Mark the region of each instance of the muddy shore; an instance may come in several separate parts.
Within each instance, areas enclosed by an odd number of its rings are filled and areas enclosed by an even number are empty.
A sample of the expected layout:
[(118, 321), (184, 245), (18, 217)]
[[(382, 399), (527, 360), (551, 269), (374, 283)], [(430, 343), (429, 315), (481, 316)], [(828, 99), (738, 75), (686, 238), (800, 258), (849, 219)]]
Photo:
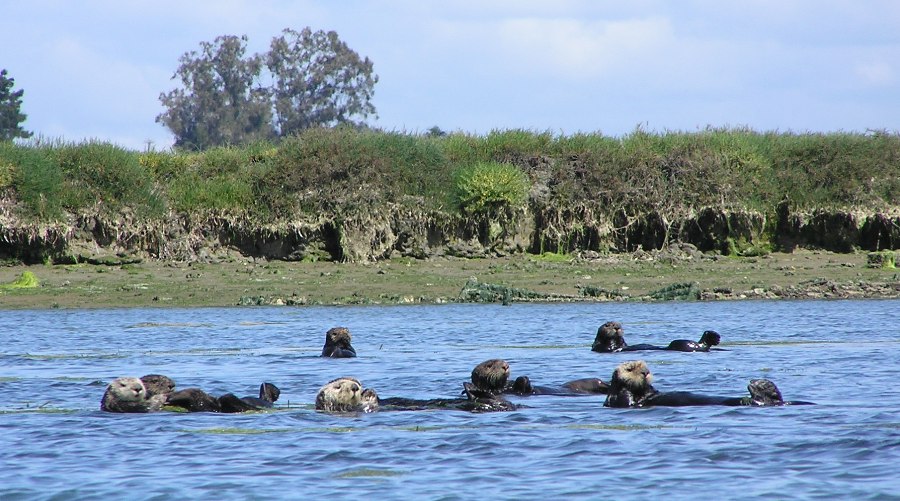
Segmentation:
[[(690, 247), (660, 251), (605, 255), (587, 252), (576, 257), (520, 255), (475, 259), (444, 257), (424, 259), (400, 258), (367, 263), (293, 262), (234, 256), (207, 263), (140, 260), (91, 264), (10, 266), (0, 268), (0, 291), (0, 309), (44, 308), (244, 306), (267, 305), (428, 304), (467, 301), (493, 302), (548, 301), (623, 301), (872, 298), (900, 298), (900, 269), (870, 266), (865, 252), (847, 253), (801, 250), (755, 257), (730, 257), (700, 253)], [(28, 270), (41, 284), (27, 289), (8, 286)]]

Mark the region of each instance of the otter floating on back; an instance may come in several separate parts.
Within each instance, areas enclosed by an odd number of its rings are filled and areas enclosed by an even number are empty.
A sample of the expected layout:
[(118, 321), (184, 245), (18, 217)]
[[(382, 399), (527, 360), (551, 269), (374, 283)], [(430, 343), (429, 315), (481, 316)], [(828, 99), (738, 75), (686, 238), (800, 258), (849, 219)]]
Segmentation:
[(628, 351), (661, 350), (689, 352), (709, 352), (712, 346), (716, 346), (720, 343), (721, 337), (716, 331), (708, 330), (703, 333), (699, 341), (693, 341), (681, 339), (671, 341), (668, 346), (664, 347), (647, 344), (629, 345), (624, 341), (624, 330), (620, 322), (605, 322), (598, 330), (592, 346), (592, 351), (604, 353)]
[(475, 413), (516, 410), (516, 406), (501, 396), (509, 375), (509, 364), (501, 359), (491, 359), (477, 365), (472, 371), (471, 381), (463, 384), (465, 398), (414, 399), (401, 397), (379, 398), (375, 390), (370, 388), (364, 388), (358, 379), (347, 377), (338, 378), (321, 387), (316, 396), (316, 409), (324, 412), (351, 413), (382, 411), (444, 410), (461, 410)]
[(809, 405), (813, 403), (800, 401), (784, 401), (780, 392), (774, 382), (766, 379), (751, 380), (748, 389), (750, 396), (734, 397), (712, 396), (683, 391), (659, 392), (651, 385), (652, 375), (644, 361), (628, 361), (617, 366), (611, 378), (608, 396), (603, 406), (620, 408), (663, 406), (701, 406), (712, 405), (735, 406), (770, 406), (793, 405)]

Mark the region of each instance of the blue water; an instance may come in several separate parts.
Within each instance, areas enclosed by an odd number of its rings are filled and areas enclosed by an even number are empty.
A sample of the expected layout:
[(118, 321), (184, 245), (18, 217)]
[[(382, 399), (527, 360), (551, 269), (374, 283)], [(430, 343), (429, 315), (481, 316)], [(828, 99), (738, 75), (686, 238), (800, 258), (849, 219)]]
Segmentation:
[[(900, 492), (900, 391), (896, 375), (900, 360), (900, 300), (849, 301), (640, 303), (191, 309), (125, 309), (0, 311), (0, 499), (167, 499), (171, 498), (330, 499), (534, 499), (704, 498), (753, 499), (793, 498), (897, 499)], [(354, 376), (383, 396), (430, 398), (457, 396), (475, 364), (492, 357), (509, 360), (513, 376), (529, 375), (536, 384), (557, 384), (573, 378), (596, 376), (606, 380), (619, 362), (640, 357), (647, 361), (659, 390), (681, 389), (720, 395), (744, 395), (748, 380), (765, 376), (778, 384), (786, 399), (813, 401), (819, 405), (772, 408), (696, 407), (692, 408), (604, 409), (602, 396), (510, 398), (529, 407), (507, 413), (473, 414), (457, 411), (383, 412), (348, 417), (317, 413), (312, 405), (318, 387), (338, 376)], [(182, 387), (198, 386), (214, 394), (254, 395), (261, 381), (275, 382), (283, 392), (276, 411), (238, 415), (197, 413), (110, 414), (97, 409), (106, 384), (114, 377), (166, 373)], [(725, 351), (701, 353), (596, 354), (589, 347), (598, 326), (609, 319), (623, 322), (627, 341), (663, 344), (674, 338), (697, 338), (706, 328), (721, 332)], [(318, 358), (327, 328), (339, 325), (350, 327), (359, 358), (336, 360)]]

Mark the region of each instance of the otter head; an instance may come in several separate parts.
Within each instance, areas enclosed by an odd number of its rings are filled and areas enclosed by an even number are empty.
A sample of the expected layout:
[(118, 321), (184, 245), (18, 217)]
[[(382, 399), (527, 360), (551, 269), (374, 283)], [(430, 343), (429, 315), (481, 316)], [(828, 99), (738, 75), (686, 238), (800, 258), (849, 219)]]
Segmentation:
[(323, 348), (322, 356), (340, 358), (348, 358), (356, 356), (356, 352), (351, 343), (352, 338), (349, 329), (342, 327), (336, 327), (329, 329), (326, 333), (326, 337), (325, 344)]
[(360, 410), (362, 400), (363, 388), (359, 380), (349, 377), (342, 377), (329, 382), (320, 389), (316, 397), (316, 409), (331, 412), (346, 412)]
[(610, 385), (615, 385), (626, 389), (637, 395), (642, 395), (651, 387), (652, 375), (644, 361), (641, 360), (637, 361), (628, 361), (620, 364), (613, 372)]
[(471, 379), (472, 383), (478, 390), (492, 394), (500, 394), (506, 386), (510, 371), (508, 363), (501, 359), (491, 359), (478, 364), (473, 370), (471, 374)]
[(751, 405), (764, 406), (783, 405), (784, 403), (781, 392), (777, 387), (774, 382), (766, 379), (756, 379), (749, 382), (748, 389), (751, 395)]
[(146, 400), (147, 396), (146, 388), (141, 379), (133, 377), (121, 377), (112, 381), (107, 388), (107, 393), (113, 395), (121, 402), (138, 402)]
[(592, 347), (592, 351), (601, 352), (617, 352), (622, 350), (626, 345), (624, 338), (624, 331), (620, 322), (609, 321), (599, 327), (594, 341)]
[(164, 375), (154, 374), (150, 374), (141, 377), (140, 379), (145, 387), (148, 397), (152, 397), (156, 395), (168, 395), (174, 391), (176, 384), (172, 379)]
[(703, 331), (700, 341), (701, 344), (705, 344), (707, 346), (716, 346), (720, 343), (721, 337), (717, 332), (711, 330)]
[(532, 384), (527, 376), (518, 376), (515, 380), (512, 386), (512, 393), (519, 395), (530, 395), (534, 393), (534, 389)]
[(158, 402), (154, 401), (149, 401), (147, 391), (141, 379), (134, 377), (122, 377), (114, 380), (108, 385), (101, 400), (101, 410), (112, 412), (147, 412), (151, 410), (157, 410), (160, 406)]

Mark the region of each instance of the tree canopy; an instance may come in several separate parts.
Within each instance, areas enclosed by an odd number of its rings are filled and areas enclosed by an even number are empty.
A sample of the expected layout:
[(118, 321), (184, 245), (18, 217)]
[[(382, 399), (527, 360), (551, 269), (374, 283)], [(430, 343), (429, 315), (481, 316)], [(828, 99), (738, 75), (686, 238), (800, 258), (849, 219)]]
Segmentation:
[[(313, 31), (308, 27), (299, 32), (289, 29), (283, 30), (282, 35), (273, 38), (268, 53), (246, 56), (247, 36), (219, 36), (212, 42), (201, 42), (199, 51), (190, 51), (181, 56), (179, 66), (172, 78), (181, 80), (182, 86), (159, 96), (166, 110), (155, 119), (171, 130), (176, 138), (175, 147), (201, 150), (214, 146), (246, 143), (261, 139), (288, 135), (310, 127), (362, 123), (358, 121), (376, 113), (371, 101), (378, 76), (373, 74), (373, 63), (367, 58), (362, 58), (339, 39), (336, 32)], [(270, 81), (271, 85), (263, 86), (262, 81)]]
[(4, 69), (0, 71), (0, 141), (10, 141), (16, 138), (26, 138), (31, 137), (32, 133), (23, 129), (20, 125), (28, 117), (20, 111), (24, 90), (12, 91), (14, 84), (14, 79), (7, 77), (8, 71)]

